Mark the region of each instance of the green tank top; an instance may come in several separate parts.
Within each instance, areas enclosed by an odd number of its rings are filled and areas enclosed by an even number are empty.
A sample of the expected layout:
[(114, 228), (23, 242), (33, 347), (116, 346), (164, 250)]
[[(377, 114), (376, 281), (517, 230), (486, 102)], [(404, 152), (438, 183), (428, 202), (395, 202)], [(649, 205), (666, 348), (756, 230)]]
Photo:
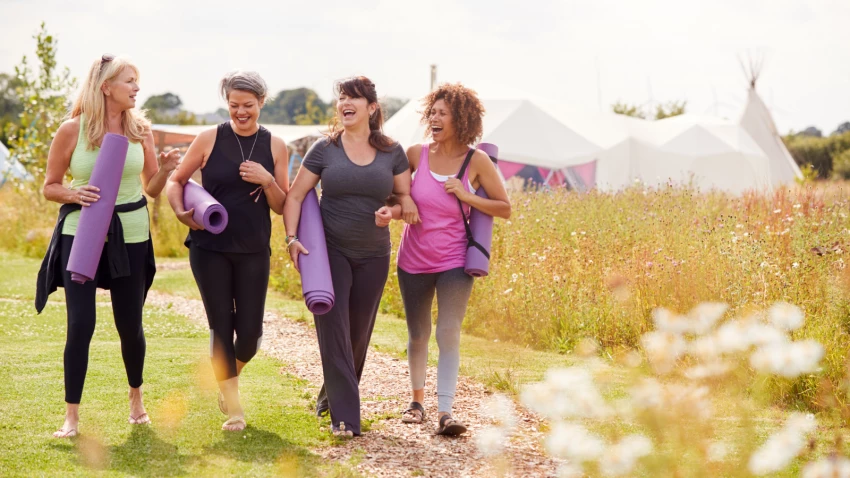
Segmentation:
[[(144, 166), (144, 152), (141, 143), (130, 142), (125, 164), (117, 197), (116, 205), (136, 202), (142, 199), (142, 185), (140, 175)], [(88, 184), (100, 148), (96, 147), (92, 150), (87, 149), (88, 143), (85, 133), (85, 127), (84, 116), (81, 114), (78, 140), (71, 157), (69, 170), (72, 177), (71, 189), (75, 189)], [(125, 243), (138, 243), (147, 241), (150, 237), (149, 220), (147, 208), (142, 208), (137, 210), (118, 214), (122, 224)], [(74, 211), (67, 216), (64, 223), (62, 234), (74, 236), (76, 232), (79, 220), (80, 211)]]

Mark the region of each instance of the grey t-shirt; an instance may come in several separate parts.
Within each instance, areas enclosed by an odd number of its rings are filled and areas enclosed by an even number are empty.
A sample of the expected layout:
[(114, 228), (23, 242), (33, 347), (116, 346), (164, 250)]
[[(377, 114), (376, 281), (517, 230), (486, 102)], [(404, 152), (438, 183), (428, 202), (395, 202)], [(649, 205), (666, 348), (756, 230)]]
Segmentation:
[(356, 165), (347, 156), (339, 139), (339, 146), (333, 144), (328, 138), (316, 142), (305, 155), (302, 166), (321, 178), (322, 195), (320, 205), (327, 243), (348, 257), (357, 258), (382, 257), (392, 253), (389, 228), (376, 226), (374, 213), (385, 204), (386, 199), (393, 193), (394, 176), (402, 173), (408, 169), (409, 165), (405, 152), (399, 144), (395, 144), (389, 152), (378, 151), (373, 162), (365, 166)]

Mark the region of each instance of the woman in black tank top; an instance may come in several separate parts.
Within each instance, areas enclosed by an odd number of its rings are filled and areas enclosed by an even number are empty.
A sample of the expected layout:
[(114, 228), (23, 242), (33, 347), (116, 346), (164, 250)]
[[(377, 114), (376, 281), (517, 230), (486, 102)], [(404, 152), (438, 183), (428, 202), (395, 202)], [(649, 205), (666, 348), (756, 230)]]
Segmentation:
[[(230, 431), (244, 430), (246, 424), (238, 393), (238, 380), (243, 367), (257, 353), (261, 341), (265, 299), (269, 276), (271, 222), (270, 209), (281, 215), (288, 187), (288, 154), (284, 141), (256, 123), (267, 94), (266, 84), (256, 72), (235, 72), (227, 75), (221, 82), (221, 92), (229, 107), (230, 121), (203, 132), (195, 138), (178, 169), (170, 178), (167, 192), (169, 201), (177, 216), (190, 230), (186, 243), (190, 250), (190, 264), (202, 297), (210, 328), (211, 357), (215, 374), (219, 384), (219, 409), (229, 417), (221, 428)], [(193, 209), (186, 210), (183, 203), (183, 186), (200, 167), (203, 187), (228, 211), (228, 223), (224, 231), (216, 235), (206, 231), (192, 219)]]

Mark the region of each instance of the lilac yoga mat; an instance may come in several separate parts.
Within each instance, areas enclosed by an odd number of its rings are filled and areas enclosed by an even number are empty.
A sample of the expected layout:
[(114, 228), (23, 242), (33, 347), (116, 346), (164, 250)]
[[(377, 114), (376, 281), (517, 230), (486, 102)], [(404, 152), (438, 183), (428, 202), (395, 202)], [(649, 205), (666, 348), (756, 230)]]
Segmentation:
[(333, 307), (335, 299), (330, 269), (326, 242), (318, 199), (315, 189), (311, 189), (302, 202), (300, 220), (297, 232), (299, 240), (309, 253), (299, 255), (298, 262), (301, 274), (302, 290), (307, 307), (313, 314), (320, 315), (328, 313)]
[(88, 184), (99, 188), (100, 199), (87, 207), (82, 208), (67, 267), (73, 281), (82, 284), (93, 279), (98, 267), (116, 202), (129, 144), (128, 139), (122, 135), (107, 133), (104, 137)]
[[(489, 252), (491, 252), (493, 223), (493, 217), (472, 208), (470, 214), (469, 224), (475, 241), (482, 245)], [(477, 247), (468, 247), (465, 268), (465, 272), (469, 275), (475, 277), (484, 277), (488, 275), (489, 271), (489, 260)], [(480, 143), (476, 148), (483, 151), (493, 158), (498, 158), (498, 146), (488, 143)], [(479, 187), (475, 195), (487, 199), (488, 197), (483, 187)]]
[(218, 234), (225, 230), (228, 223), (228, 215), (226, 209), (217, 201), (200, 185), (196, 182), (190, 179), (185, 185), (183, 194), (184, 206), (186, 210), (194, 208), (193, 219), (195, 222), (203, 226), (205, 230), (213, 234)]

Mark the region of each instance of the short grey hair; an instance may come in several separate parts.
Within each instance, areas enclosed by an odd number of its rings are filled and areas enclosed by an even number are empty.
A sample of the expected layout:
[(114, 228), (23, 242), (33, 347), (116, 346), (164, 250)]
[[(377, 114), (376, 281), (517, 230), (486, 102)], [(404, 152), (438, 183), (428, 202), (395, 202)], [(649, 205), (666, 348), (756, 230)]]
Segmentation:
[(255, 95), (260, 101), (268, 99), (268, 88), (266, 83), (258, 73), (253, 71), (243, 71), (239, 70), (228, 73), (222, 79), (220, 83), (220, 92), (223, 99), (228, 100), (230, 93), (234, 90), (240, 90), (249, 92)]

